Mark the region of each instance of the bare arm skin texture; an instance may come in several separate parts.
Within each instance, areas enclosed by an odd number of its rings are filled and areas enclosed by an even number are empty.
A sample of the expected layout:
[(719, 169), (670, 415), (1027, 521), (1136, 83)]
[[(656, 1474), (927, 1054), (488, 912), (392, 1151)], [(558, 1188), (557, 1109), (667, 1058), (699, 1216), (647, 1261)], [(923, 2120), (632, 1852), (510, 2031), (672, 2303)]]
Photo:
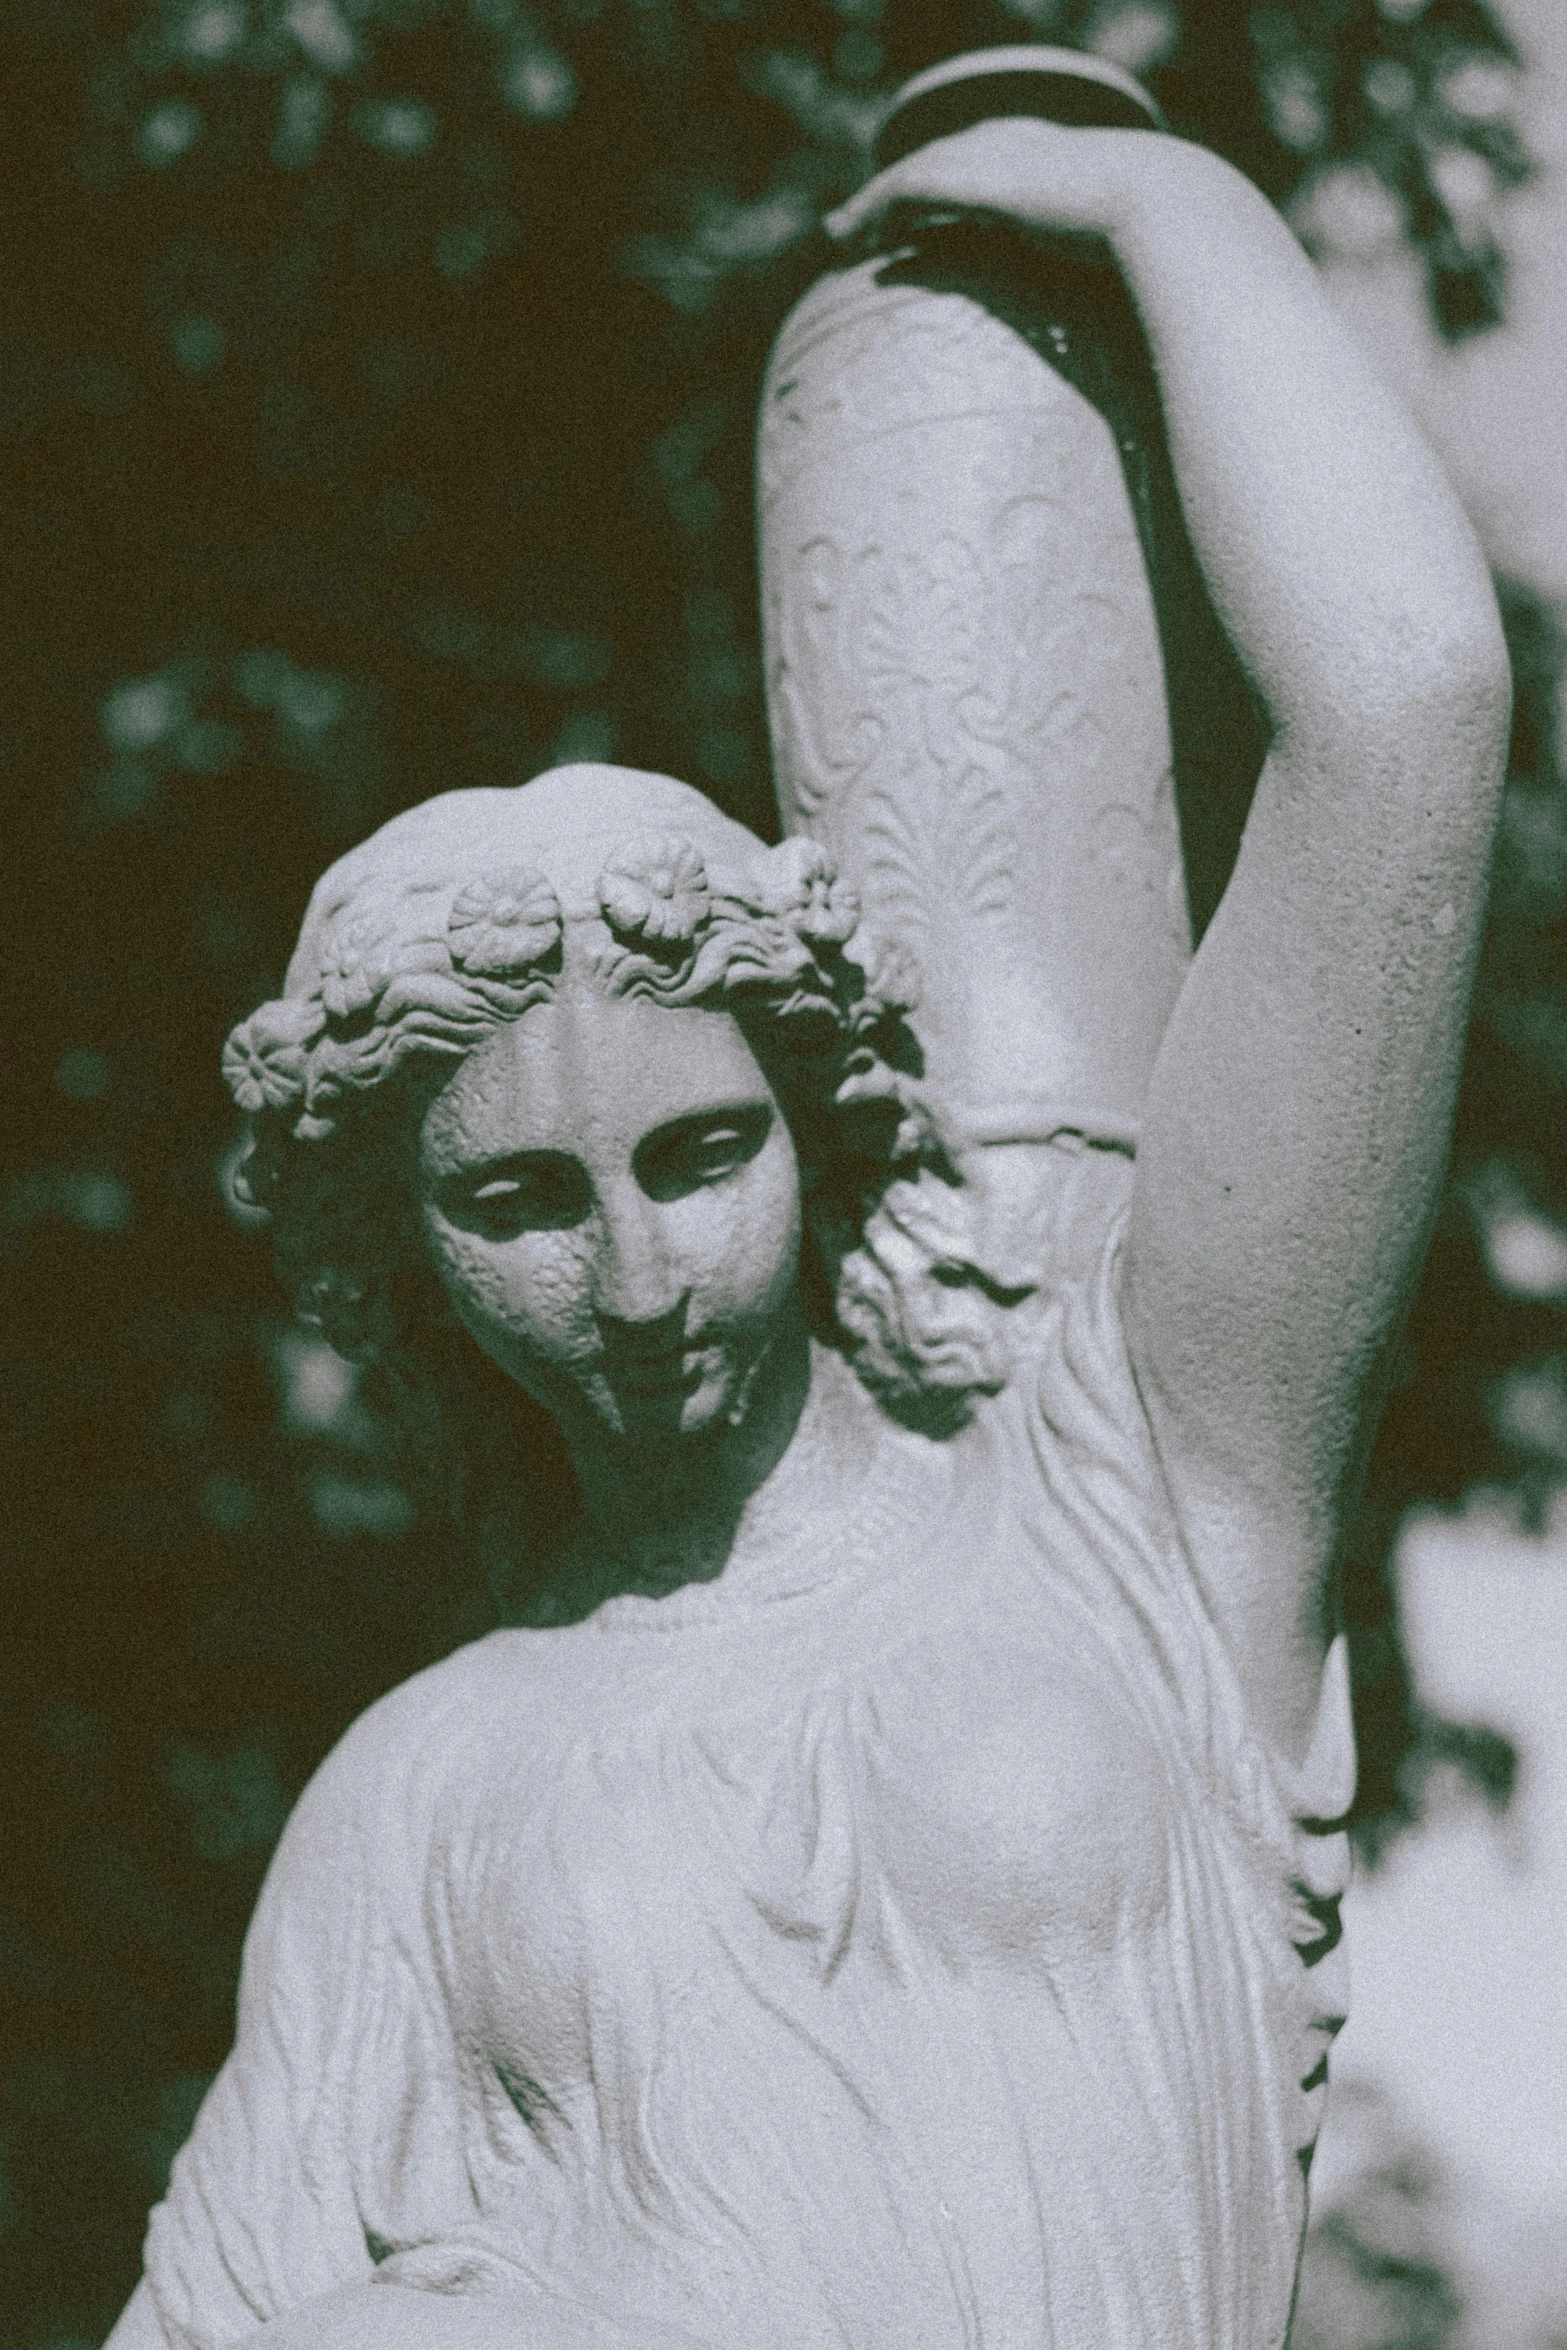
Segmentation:
[(1267, 201), (1219, 158), (1158, 133), (1102, 132), (1004, 120), (937, 141), (881, 175), (830, 223), (841, 236), (902, 198), (955, 203), (1038, 227), (1105, 236), (1138, 308), (1156, 370), (1183, 512), (1216, 609), (1270, 724), (1271, 745), (1232, 882), (1203, 942), (1167, 1032), (1147, 1107), (1124, 1273), (1128, 1343), (1191, 1551), (1266, 1729), (1298, 1761), (1315, 1717), (1337, 1531), (1425, 1241), (1445, 1161), (1505, 755), (1510, 686), (1496, 607), (1480, 550), (1433, 455), (1335, 319), (1315, 272)]

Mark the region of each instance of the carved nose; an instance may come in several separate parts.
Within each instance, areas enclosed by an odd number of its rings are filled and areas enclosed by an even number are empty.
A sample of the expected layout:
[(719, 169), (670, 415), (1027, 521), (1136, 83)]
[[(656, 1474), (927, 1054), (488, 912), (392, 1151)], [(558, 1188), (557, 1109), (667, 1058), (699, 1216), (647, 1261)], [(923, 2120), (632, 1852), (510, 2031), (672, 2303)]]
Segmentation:
[(593, 1303), (596, 1315), (608, 1335), (623, 1337), (645, 1348), (674, 1342), (681, 1334), (686, 1294), (679, 1267), (665, 1243), (656, 1208), (641, 1199), (605, 1213), (595, 1267)]

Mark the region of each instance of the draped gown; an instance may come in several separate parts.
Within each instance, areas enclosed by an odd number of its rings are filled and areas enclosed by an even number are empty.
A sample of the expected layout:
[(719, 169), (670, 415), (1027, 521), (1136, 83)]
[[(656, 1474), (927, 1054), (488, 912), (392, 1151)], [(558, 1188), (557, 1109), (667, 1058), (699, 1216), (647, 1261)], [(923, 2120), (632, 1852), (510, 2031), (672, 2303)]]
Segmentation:
[(1293, 1776), (1267, 1753), (1177, 1530), (1123, 1346), (1115, 1291), (1119, 1215), (1092, 1269), (1053, 1300), (1031, 1371), (944, 1444), (871, 1417), (859, 1486), (666, 1599), (617, 1596), (578, 1624), (495, 1632), (387, 1696), (353, 1727), (305, 1793), (277, 1854), (248, 1940), (238, 2036), (149, 2229), (147, 2290), (171, 2344), (217, 2350), (268, 2318), (357, 2279), (517, 2297), (551, 2313), (548, 2337), (623, 2350), (674, 2340), (712, 2350), (1279, 2350), (1287, 2329), (1328, 2041), (1344, 2008), (1336, 1920), (1347, 1846), (1325, 1826), (1352, 1769), (1342, 1654), (1331, 1654), (1310, 1763)]

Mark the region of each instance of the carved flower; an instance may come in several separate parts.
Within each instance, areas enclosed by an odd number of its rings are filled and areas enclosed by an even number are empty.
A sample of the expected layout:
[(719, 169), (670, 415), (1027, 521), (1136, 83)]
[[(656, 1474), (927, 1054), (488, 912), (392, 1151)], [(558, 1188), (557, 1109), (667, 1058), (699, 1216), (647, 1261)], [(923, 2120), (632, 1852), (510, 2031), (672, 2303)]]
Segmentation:
[(709, 910), (709, 894), (704, 864), (692, 845), (670, 835), (637, 840), (619, 851), (604, 868), (599, 879), (599, 897), (605, 917), (614, 931), (660, 945), (690, 943)]
[(556, 894), (548, 879), (532, 867), (523, 867), (467, 885), (453, 902), (447, 922), (448, 943), (454, 964), (475, 975), (500, 977), (515, 974), (550, 955), (561, 935), (561, 913)]
[(839, 880), (826, 850), (813, 840), (796, 835), (767, 853), (763, 884), (767, 909), (788, 919), (797, 932), (814, 945), (842, 944), (852, 935), (858, 920), (858, 900), (850, 886)]
[(223, 1049), (222, 1066), (223, 1077), (239, 1108), (249, 1115), (287, 1108), (304, 1096), (309, 1048), (326, 1024), (323, 1005), (315, 999), (281, 999), (265, 1004), (231, 1031)]
[(395, 957), (395, 927), (385, 909), (379, 907), (351, 914), (331, 932), (323, 952), (322, 995), (327, 1014), (341, 1021), (373, 1008), (391, 980)]

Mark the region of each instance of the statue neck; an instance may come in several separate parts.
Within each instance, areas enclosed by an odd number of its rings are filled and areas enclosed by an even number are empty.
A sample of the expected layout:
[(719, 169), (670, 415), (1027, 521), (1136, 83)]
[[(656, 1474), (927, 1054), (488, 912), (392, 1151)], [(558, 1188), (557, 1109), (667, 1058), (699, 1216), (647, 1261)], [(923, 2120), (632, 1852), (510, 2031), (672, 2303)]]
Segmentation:
[[(726, 1425), (692, 1441), (640, 1448), (588, 1427), (565, 1430), (583, 1506), (552, 1589), (563, 1599), (569, 1584), (573, 1615), (621, 1591), (659, 1597), (690, 1583), (717, 1579), (736, 1550), (768, 1545), (771, 1532), (792, 1527), (827, 1494), (839, 1491), (864, 1443), (861, 1413), (875, 1413), (853, 1376), (831, 1351), (812, 1343), (797, 1304), (760, 1360), (742, 1412)], [(845, 1412), (840, 1388), (853, 1390), (862, 1412)]]

